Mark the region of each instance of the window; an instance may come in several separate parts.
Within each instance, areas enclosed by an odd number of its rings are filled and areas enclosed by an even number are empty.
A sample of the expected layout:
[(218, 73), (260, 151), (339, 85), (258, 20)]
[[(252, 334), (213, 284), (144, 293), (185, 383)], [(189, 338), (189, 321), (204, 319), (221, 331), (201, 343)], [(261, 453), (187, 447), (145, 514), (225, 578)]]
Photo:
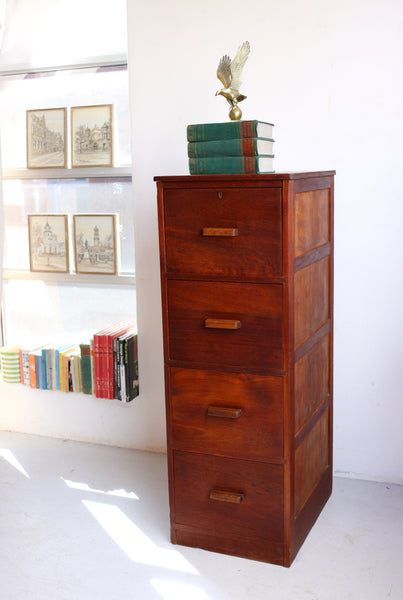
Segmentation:
[[(11, 344), (47, 342), (59, 335), (77, 333), (84, 330), (101, 328), (120, 319), (133, 319), (135, 315), (134, 258), (134, 233), (130, 157), (130, 134), (127, 71), (125, 66), (102, 66), (3, 76), (0, 81), (0, 106), (5, 247), (3, 279), (3, 343)], [(26, 144), (26, 110), (95, 105), (113, 104), (115, 113), (114, 126), (115, 167), (107, 168), (27, 169)], [(73, 213), (119, 213), (120, 271), (119, 276), (99, 275), (76, 275), (74, 271), (73, 234), (70, 228), (70, 273), (65, 275), (56, 273), (30, 273), (29, 268), (28, 214), (36, 213), (55, 214), (68, 214), (71, 228)], [(68, 138), (68, 153), (70, 156), (70, 142)]]

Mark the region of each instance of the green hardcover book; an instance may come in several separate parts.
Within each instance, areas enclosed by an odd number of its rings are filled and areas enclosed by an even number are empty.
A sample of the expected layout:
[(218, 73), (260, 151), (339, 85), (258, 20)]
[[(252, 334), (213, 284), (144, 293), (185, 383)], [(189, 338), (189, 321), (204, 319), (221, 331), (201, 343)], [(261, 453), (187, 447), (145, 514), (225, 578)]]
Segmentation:
[(241, 174), (264, 173), (273, 173), (273, 156), (250, 156), (232, 157), (225, 156), (221, 157), (195, 158), (189, 158), (189, 170), (191, 175), (202, 174)]
[(221, 123), (193, 124), (187, 126), (187, 141), (191, 142), (228, 139), (257, 137), (269, 139), (273, 139), (273, 124), (256, 120), (250, 120), (248, 121), (229, 121)]
[(80, 343), (81, 359), (81, 376), (82, 392), (85, 394), (92, 394), (92, 388), (91, 365), (91, 356), (90, 341), (86, 342)]
[(270, 139), (251, 137), (253, 138), (237, 138), (225, 140), (213, 140), (201, 142), (188, 142), (188, 158), (198, 158), (222, 156), (245, 156), (270, 155), (274, 155), (274, 140)]

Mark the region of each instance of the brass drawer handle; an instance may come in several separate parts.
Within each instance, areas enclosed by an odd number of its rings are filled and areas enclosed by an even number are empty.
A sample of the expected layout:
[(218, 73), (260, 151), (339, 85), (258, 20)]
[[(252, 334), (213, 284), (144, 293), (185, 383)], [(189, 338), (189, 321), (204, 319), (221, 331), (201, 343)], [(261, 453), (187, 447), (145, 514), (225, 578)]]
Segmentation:
[(215, 490), (211, 490), (209, 494), (209, 499), (214, 500), (225, 502), (238, 504), (242, 503), (244, 499), (244, 495), (241, 493), (237, 493), (225, 491)]
[(211, 417), (216, 417), (234, 419), (239, 419), (242, 413), (242, 409), (238, 408), (225, 407), (215, 406), (209, 406), (207, 410), (207, 415)]
[(237, 228), (224, 228), (208, 227), (204, 227), (202, 230), (202, 235), (205, 236), (231, 237), (235, 237), (239, 235), (239, 232)]
[(227, 329), (235, 330), (240, 329), (241, 325), (241, 321), (234, 319), (221, 319), (207, 318), (204, 323), (206, 328)]

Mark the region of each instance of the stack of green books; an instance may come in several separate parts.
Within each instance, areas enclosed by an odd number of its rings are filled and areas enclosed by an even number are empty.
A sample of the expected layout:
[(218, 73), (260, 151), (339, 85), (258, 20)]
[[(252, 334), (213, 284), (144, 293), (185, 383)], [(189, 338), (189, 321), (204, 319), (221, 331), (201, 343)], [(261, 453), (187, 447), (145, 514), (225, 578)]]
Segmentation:
[(222, 123), (196, 124), (188, 125), (187, 132), (189, 167), (190, 174), (231, 174), (254, 173), (273, 173), (274, 146), (273, 131), (274, 124), (253, 120), (251, 121), (230, 121)]

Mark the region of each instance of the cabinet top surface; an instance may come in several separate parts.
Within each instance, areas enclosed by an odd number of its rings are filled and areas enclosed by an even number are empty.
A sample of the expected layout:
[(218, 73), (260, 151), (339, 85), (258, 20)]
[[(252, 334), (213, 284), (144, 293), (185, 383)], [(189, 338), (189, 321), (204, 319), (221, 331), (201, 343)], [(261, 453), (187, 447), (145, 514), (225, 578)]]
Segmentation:
[(211, 181), (212, 182), (221, 183), (238, 181), (239, 183), (248, 182), (256, 182), (286, 180), (304, 179), (318, 177), (332, 176), (336, 173), (333, 169), (328, 171), (302, 172), (270, 173), (271, 174), (237, 174), (201, 175), (189, 175), (167, 176), (155, 176), (153, 181), (171, 183), (175, 182), (180, 183), (194, 183)]

